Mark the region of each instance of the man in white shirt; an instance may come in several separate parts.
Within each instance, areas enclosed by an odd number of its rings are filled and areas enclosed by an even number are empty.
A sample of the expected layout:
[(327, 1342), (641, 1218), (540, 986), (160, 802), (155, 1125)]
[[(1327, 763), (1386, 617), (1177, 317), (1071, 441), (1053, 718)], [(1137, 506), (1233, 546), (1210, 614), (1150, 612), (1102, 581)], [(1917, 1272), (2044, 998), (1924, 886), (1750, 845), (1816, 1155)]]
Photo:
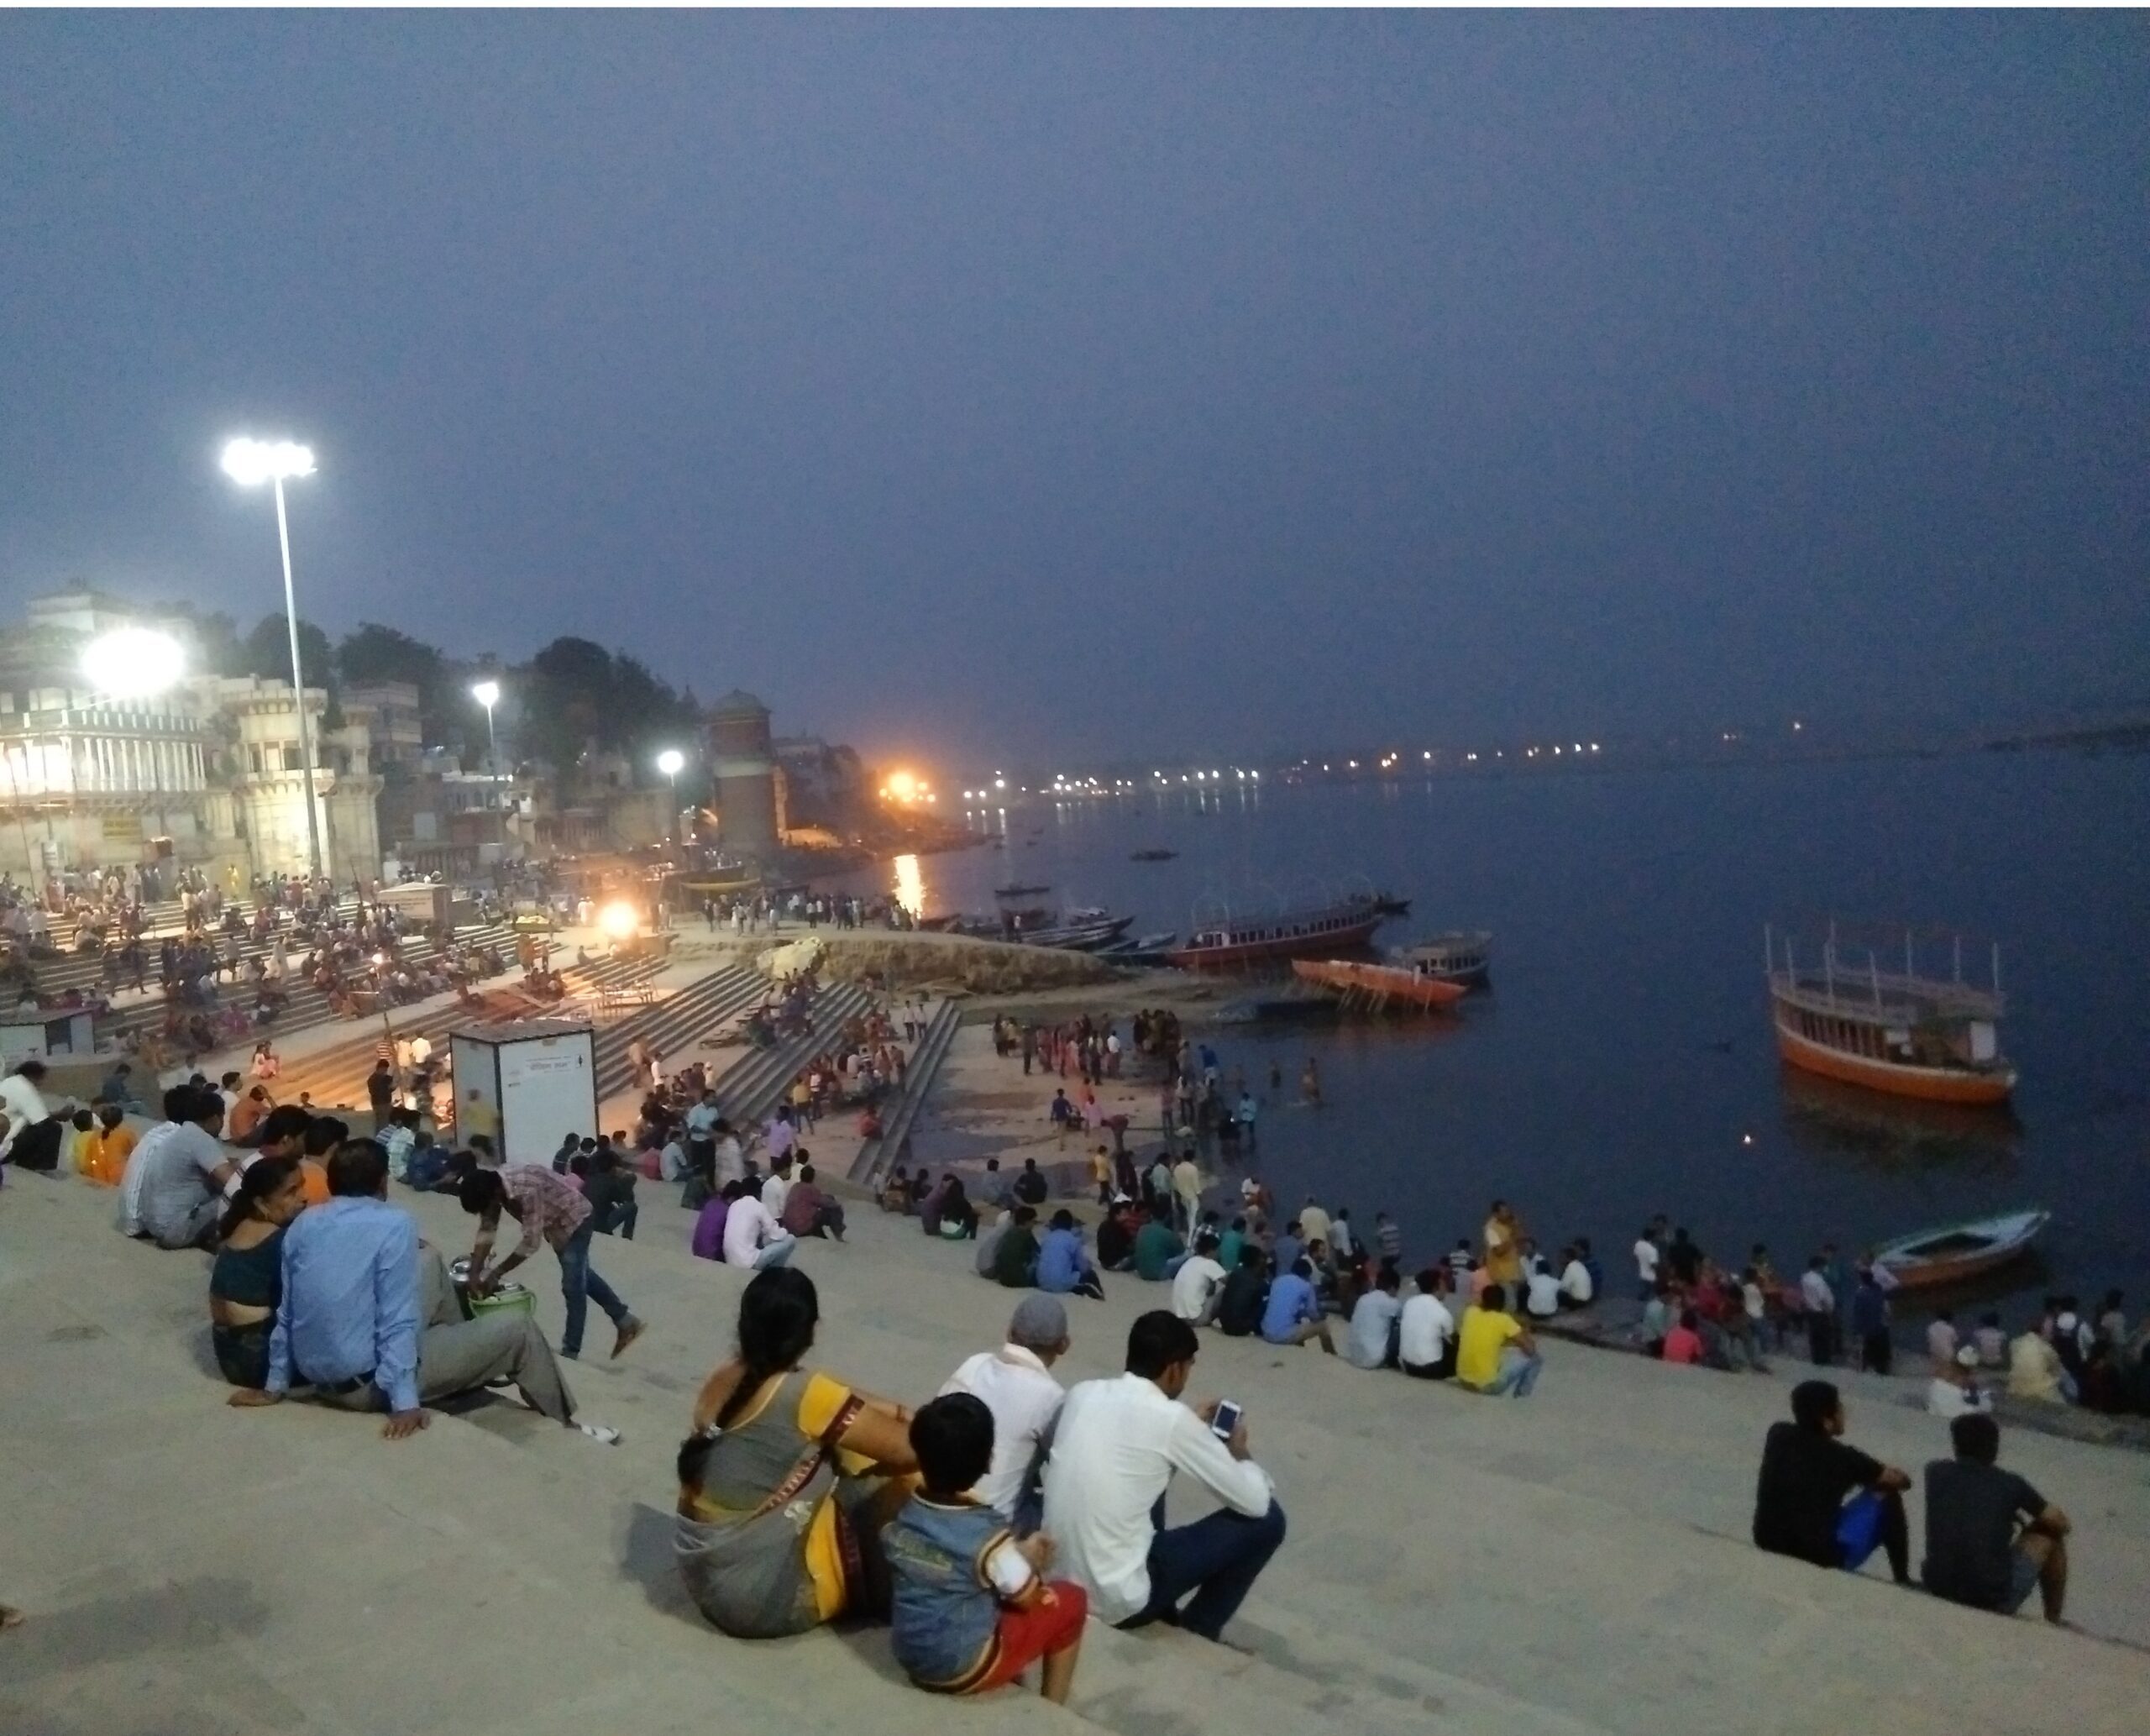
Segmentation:
[(1834, 1293), (1826, 1277), (1826, 1257), (1817, 1254), (1799, 1282), (1808, 1333), (1811, 1359), (1817, 1366), (1828, 1366), (1834, 1361), (1837, 1321), (1837, 1304)]
[(1403, 1303), (1398, 1323), (1398, 1362), (1404, 1374), (1423, 1379), (1445, 1379), (1454, 1376), (1456, 1324), (1445, 1300), (1453, 1283), (1450, 1269), (1442, 1264), (1419, 1272), (1416, 1293)]
[(744, 1193), (732, 1203), (726, 1217), (723, 1240), (724, 1261), (736, 1267), (760, 1271), (788, 1264), (796, 1247), (795, 1241), (778, 1223), (759, 1199)]
[(1560, 1291), (1559, 1280), (1541, 1258), (1528, 1269), (1524, 1286), (1526, 1311), (1534, 1318), (1541, 1319), (1552, 1319), (1559, 1312)]
[(1039, 1481), (1042, 1455), (1065, 1398), (1065, 1391), (1048, 1371), (1070, 1346), (1065, 1307), (1057, 1297), (1041, 1293), (1027, 1297), (1015, 1309), (1000, 1351), (975, 1355), (963, 1362), (941, 1389), (942, 1395), (965, 1392), (980, 1399), (994, 1416), (994, 1433), (990, 1468), (970, 1492), (977, 1500), (999, 1511), (1025, 1534), (1038, 1529), (1041, 1500)]
[(212, 1088), (181, 1085), (165, 1092), (165, 1120), (146, 1133), (128, 1158), (121, 1184), (118, 1226), (124, 1235), (153, 1240), (160, 1246), (174, 1250), (205, 1245), (220, 1215), (223, 1193), (238, 1169), (217, 1138), (223, 1123), (222, 1098)]
[(1401, 1278), (1392, 1267), (1384, 1267), (1378, 1272), (1374, 1288), (1359, 1298), (1351, 1314), (1344, 1355), (1353, 1366), (1371, 1371), (1390, 1366), (1396, 1359), (1396, 1343), (1402, 1305), (1398, 1298)]
[(1179, 1318), (1198, 1326), (1211, 1324), (1227, 1273), (1215, 1257), (1219, 1243), (1217, 1236), (1205, 1233), (1198, 1238), (1193, 1251), (1181, 1265), (1172, 1281), (1172, 1310)]
[(56, 1167), (62, 1129), (44, 1100), (40, 1087), (48, 1070), (41, 1059), (27, 1058), (0, 1079), (0, 1110), (7, 1119), (6, 1137), (0, 1143), (18, 1166), (26, 1170), (50, 1171)]
[(1185, 1153), (1172, 1169), (1172, 1190), (1183, 1233), (1191, 1235), (1199, 1216), (1202, 1185), (1200, 1172), (1191, 1151)]
[(1302, 1243), (1309, 1244), (1318, 1240), (1328, 1244), (1330, 1237), (1330, 1220), (1329, 1215), (1313, 1196), (1309, 1196), (1298, 1215)]
[[(1168, 1311), (1153, 1311), (1139, 1317), (1130, 1330), (1124, 1376), (1078, 1384), (1062, 1408), (1045, 1475), (1044, 1528), (1057, 1544), (1059, 1566), (1088, 1592), (1093, 1616), (1120, 1627), (1140, 1626), (1170, 1615), (1182, 1628), (1214, 1641), (1282, 1541), (1287, 1524), (1267, 1476), (1251, 1460), (1243, 1416), (1223, 1440), (1211, 1429), (1215, 1402), (1194, 1410), (1180, 1403), (1199, 1346), (1193, 1328)], [(1193, 1524), (1167, 1530), (1157, 1528), (1165, 1492), (1176, 1471), (1193, 1477), (1224, 1505)]]
[(1558, 1284), (1559, 1306), (1565, 1308), (1579, 1308), (1589, 1305), (1594, 1300), (1594, 1283), (1589, 1269), (1583, 1261), (1579, 1249), (1571, 1246), (1564, 1251), (1564, 1263)]
[(1639, 1300), (1647, 1303), (1655, 1295), (1661, 1252), (1647, 1229), (1638, 1238), (1633, 1251), (1638, 1272)]
[(765, 1179), (760, 1192), (760, 1203), (772, 1220), (780, 1221), (785, 1203), (793, 1184), (792, 1160), (788, 1154), (773, 1158), (773, 1172)]

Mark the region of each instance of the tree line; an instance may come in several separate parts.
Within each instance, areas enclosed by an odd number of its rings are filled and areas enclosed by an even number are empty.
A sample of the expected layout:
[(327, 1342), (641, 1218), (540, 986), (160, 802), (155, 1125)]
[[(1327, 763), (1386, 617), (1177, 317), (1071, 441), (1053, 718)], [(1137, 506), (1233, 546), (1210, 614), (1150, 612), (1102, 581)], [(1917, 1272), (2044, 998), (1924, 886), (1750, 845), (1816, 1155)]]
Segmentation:
[[(572, 635), (556, 638), (522, 664), (459, 658), (391, 627), (367, 621), (333, 643), (318, 625), (300, 619), (300, 660), (305, 682), (329, 694), (327, 726), (341, 726), (341, 694), (349, 687), (392, 680), (415, 687), (424, 743), (454, 753), (465, 770), (482, 766), (487, 749), (486, 715), (469, 690), (480, 679), (496, 679), (504, 691), (498, 713), (503, 764), (541, 760), (572, 782), (594, 754), (618, 753), (627, 760), (638, 786), (661, 783), (654, 756), (667, 746), (685, 749), (693, 765), (700, 725), (700, 708), (690, 689), (676, 691), (635, 656)], [(269, 614), (243, 635), (230, 616), (181, 608), (194, 631), (203, 666), (214, 674), (290, 680), (291, 655), (286, 618)]]

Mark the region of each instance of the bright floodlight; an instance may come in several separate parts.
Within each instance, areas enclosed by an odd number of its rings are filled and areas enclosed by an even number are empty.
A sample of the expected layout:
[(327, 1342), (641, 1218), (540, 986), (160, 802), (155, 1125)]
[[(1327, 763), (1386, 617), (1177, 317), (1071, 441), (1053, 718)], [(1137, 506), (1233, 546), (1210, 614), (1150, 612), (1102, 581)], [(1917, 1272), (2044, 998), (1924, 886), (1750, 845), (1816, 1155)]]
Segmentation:
[(113, 630), (96, 638), (84, 649), (81, 670), (94, 692), (102, 698), (143, 698), (163, 692), (176, 683), (185, 673), (185, 650), (170, 634), (146, 628), (131, 627)]
[(658, 755), (656, 763), (658, 769), (669, 778), (676, 776), (685, 763), (684, 755), (679, 749), (665, 749)]
[(255, 485), (266, 481), (312, 475), (316, 468), (311, 448), (291, 442), (266, 442), (242, 438), (230, 441), (223, 449), (221, 463), (227, 475), (242, 485)]
[(482, 680), (474, 684), (470, 690), (472, 695), (481, 706), (490, 711), (497, 702), (501, 695), (501, 690), (497, 681)]
[(626, 940), (636, 935), (640, 926), (639, 916), (633, 905), (616, 899), (604, 905), (598, 913), (598, 926), (614, 940)]

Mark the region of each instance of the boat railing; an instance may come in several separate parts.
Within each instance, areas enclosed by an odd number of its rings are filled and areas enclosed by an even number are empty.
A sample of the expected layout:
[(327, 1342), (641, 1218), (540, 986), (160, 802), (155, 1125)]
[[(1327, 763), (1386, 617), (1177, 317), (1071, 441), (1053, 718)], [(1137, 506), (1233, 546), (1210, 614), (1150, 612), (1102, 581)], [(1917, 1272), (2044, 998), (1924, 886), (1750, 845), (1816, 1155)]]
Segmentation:
[(1879, 1017), (1907, 1025), (1933, 1018), (2001, 1020), (2006, 1003), (2002, 994), (1956, 982), (1889, 973), (1798, 967), (1771, 970), (1770, 979), (1773, 992), (1813, 1009), (1854, 1016)]

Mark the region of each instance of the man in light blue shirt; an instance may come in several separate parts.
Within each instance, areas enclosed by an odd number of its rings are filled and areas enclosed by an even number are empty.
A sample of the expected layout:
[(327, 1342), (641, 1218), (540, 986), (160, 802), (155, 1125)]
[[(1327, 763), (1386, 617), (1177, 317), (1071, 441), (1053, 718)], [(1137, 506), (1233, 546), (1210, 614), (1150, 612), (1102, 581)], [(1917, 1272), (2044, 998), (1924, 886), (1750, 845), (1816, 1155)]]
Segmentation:
[(1260, 1328), (1261, 1337), (1272, 1344), (1282, 1345), (1303, 1345), (1310, 1340), (1319, 1341), (1324, 1351), (1334, 1356), (1335, 1348), (1328, 1324), (1323, 1315), (1313, 1283), (1311, 1263), (1303, 1256), (1273, 1281)]
[(284, 1233), (281, 1297), (270, 1339), (269, 1376), (264, 1391), (239, 1390), (229, 1401), (238, 1406), (274, 1404), (296, 1383), (308, 1383), (318, 1401), (344, 1410), (389, 1413), (383, 1434), (401, 1440), (427, 1425), (424, 1404), (503, 1380), (514, 1381), (531, 1408), (608, 1445), (619, 1440), (618, 1431), (574, 1419), (574, 1406), (549, 1346), (530, 1315), (502, 1311), (465, 1320), (438, 1250), (420, 1243), (415, 1219), (386, 1201), (387, 1161), (380, 1145), (370, 1139), (345, 1141), (328, 1162), (330, 1200), (303, 1211)]

